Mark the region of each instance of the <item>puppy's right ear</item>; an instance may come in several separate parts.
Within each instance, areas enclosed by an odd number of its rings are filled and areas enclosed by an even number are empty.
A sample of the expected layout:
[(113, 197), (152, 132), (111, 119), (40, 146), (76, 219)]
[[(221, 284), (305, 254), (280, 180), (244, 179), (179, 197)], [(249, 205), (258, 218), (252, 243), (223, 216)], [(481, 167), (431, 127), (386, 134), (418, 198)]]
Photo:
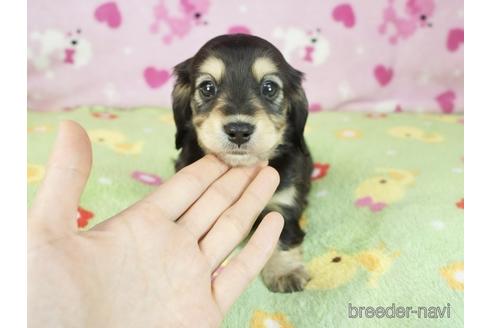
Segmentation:
[(191, 86), (191, 64), (192, 58), (191, 58), (177, 65), (174, 69), (174, 73), (176, 80), (172, 94), (172, 103), (174, 119), (177, 131), (175, 137), (175, 143), (176, 149), (182, 148), (185, 137), (191, 127), (191, 120), (192, 114), (190, 104), (192, 87)]

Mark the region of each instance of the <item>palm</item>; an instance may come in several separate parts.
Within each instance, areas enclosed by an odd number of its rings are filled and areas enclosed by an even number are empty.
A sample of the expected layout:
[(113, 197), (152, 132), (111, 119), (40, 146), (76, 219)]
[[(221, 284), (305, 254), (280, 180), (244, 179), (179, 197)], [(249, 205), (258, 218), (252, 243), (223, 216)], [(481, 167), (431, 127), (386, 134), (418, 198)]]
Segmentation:
[[(84, 131), (72, 126), (70, 131), (78, 138), (65, 137), (57, 147), (66, 152), (54, 150), (50, 166), (57, 168), (48, 173), (31, 211), (29, 221), (28, 275), (29, 289), (29, 320), (32, 325), (53, 326), (53, 316), (64, 319), (55, 323), (65, 326), (158, 326), (191, 327), (195, 325), (217, 327), (226, 311), (268, 259), (280, 232), (282, 221), (278, 214), (268, 215), (241, 253), (212, 282), (211, 273), (248, 232), (256, 216), (262, 209), (275, 189), (279, 178), (268, 168), (229, 169), (212, 157), (205, 158), (185, 169), (143, 200), (87, 232), (76, 232), (71, 218), (90, 170), (90, 152)], [(66, 151), (75, 156), (76, 169), (63, 170), (56, 159), (63, 153), (63, 163), (67, 163)], [(54, 214), (45, 212), (54, 199), (61, 208)], [(59, 203), (61, 189), (68, 202)], [(201, 176), (198, 172), (207, 172), (207, 176)], [(50, 183), (58, 184), (54, 190)]]

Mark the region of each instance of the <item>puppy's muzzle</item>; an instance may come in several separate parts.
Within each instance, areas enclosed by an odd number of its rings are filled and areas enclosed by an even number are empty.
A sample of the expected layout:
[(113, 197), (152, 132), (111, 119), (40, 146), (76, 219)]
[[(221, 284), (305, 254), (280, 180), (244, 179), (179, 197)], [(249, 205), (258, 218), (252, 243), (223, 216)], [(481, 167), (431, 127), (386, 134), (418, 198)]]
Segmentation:
[(229, 141), (239, 146), (248, 142), (255, 129), (255, 126), (251, 124), (242, 122), (234, 122), (227, 124), (223, 126), (224, 131), (228, 136)]

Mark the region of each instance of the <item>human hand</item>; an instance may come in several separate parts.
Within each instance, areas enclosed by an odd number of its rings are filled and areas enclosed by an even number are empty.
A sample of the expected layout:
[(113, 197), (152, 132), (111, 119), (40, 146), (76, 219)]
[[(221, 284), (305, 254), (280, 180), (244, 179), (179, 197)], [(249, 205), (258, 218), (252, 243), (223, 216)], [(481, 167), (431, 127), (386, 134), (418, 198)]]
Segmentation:
[(63, 122), (47, 168), (45, 178), (31, 207), (28, 220), (28, 323), (30, 327), (217, 327), (230, 307), (265, 264), (274, 249), (283, 226), (283, 219), (279, 213), (270, 213), (262, 221), (242, 251), (212, 280), (211, 275), (223, 260), (248, 233), (258, 214), (262, 211), (277, 187), (279, 180), (278, 173), (270, 167), (230, 168), (212, 156), (207, 156), (180, 171), (147, 197), (106, 221), (85, 232), (76, 231), (76, 215), (79, 201), (90, 172), (92, 158), (90, 143), (84, 129), (74, 122)]

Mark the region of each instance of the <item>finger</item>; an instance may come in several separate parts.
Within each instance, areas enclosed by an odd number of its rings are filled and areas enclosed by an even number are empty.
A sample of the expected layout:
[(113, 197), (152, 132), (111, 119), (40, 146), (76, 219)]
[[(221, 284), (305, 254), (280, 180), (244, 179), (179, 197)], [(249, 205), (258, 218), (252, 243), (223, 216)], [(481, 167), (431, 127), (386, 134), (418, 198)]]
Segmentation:
[(223, 260), (241, 241), (247, 235), (256, 219), (272, 196), (279, 182), (279, 176), (276, 170), (270, 167), (264, 167), (258, 174), (235, 204), (223, 213), (209, 232), (205, 235), (200, 243), (201, 250), (208, 260), (213, 271)]
[(214, 181), (228, 171), (229, 167), (211, 154), (206, 156), (192, 164), (182, 169), (169, 180), (152, 193), (139, 202), (132, 206), (132, 210), (139, 211), (143, 209), (150, 213), (155, 213), (152, 216), (169, 220), (175, 220), (181, 216), (205, 191)]
[(48, 163), (45, 177), (35, 198), (30, 213), (30, 224), (42, 226), (56, 233), (64, 233), (70, 231), (76, 231), (77, 227), (76, 224), (77, 210), (81, 196), (90, 173), (92, 158), (91, 145), (86, 132), (78, 123), (71, 121), (64, 121), (60, 125), (58, 134)]
[(284, 221), (281, 215), (276, 212), (271, 212), (264, 218), (251, 238), (242, 251), (228, 263), (213, 281), (213, 287), (214, 295), (222, 313), (226, 313), (230, 307), (262, 269), (270, 257), (277, 243), (283, 227)]
[(232, 168), (210, 186), (207, 190), (177, 222), (188, 229), (197, 239), (201, 238), (203, 234), (209, 230), (221, 213), (239, 199), (244, 190), (251, 182), (258, 173), (260, 169), (267, 164), (263, 163), (257, 166), (251, 167)]

